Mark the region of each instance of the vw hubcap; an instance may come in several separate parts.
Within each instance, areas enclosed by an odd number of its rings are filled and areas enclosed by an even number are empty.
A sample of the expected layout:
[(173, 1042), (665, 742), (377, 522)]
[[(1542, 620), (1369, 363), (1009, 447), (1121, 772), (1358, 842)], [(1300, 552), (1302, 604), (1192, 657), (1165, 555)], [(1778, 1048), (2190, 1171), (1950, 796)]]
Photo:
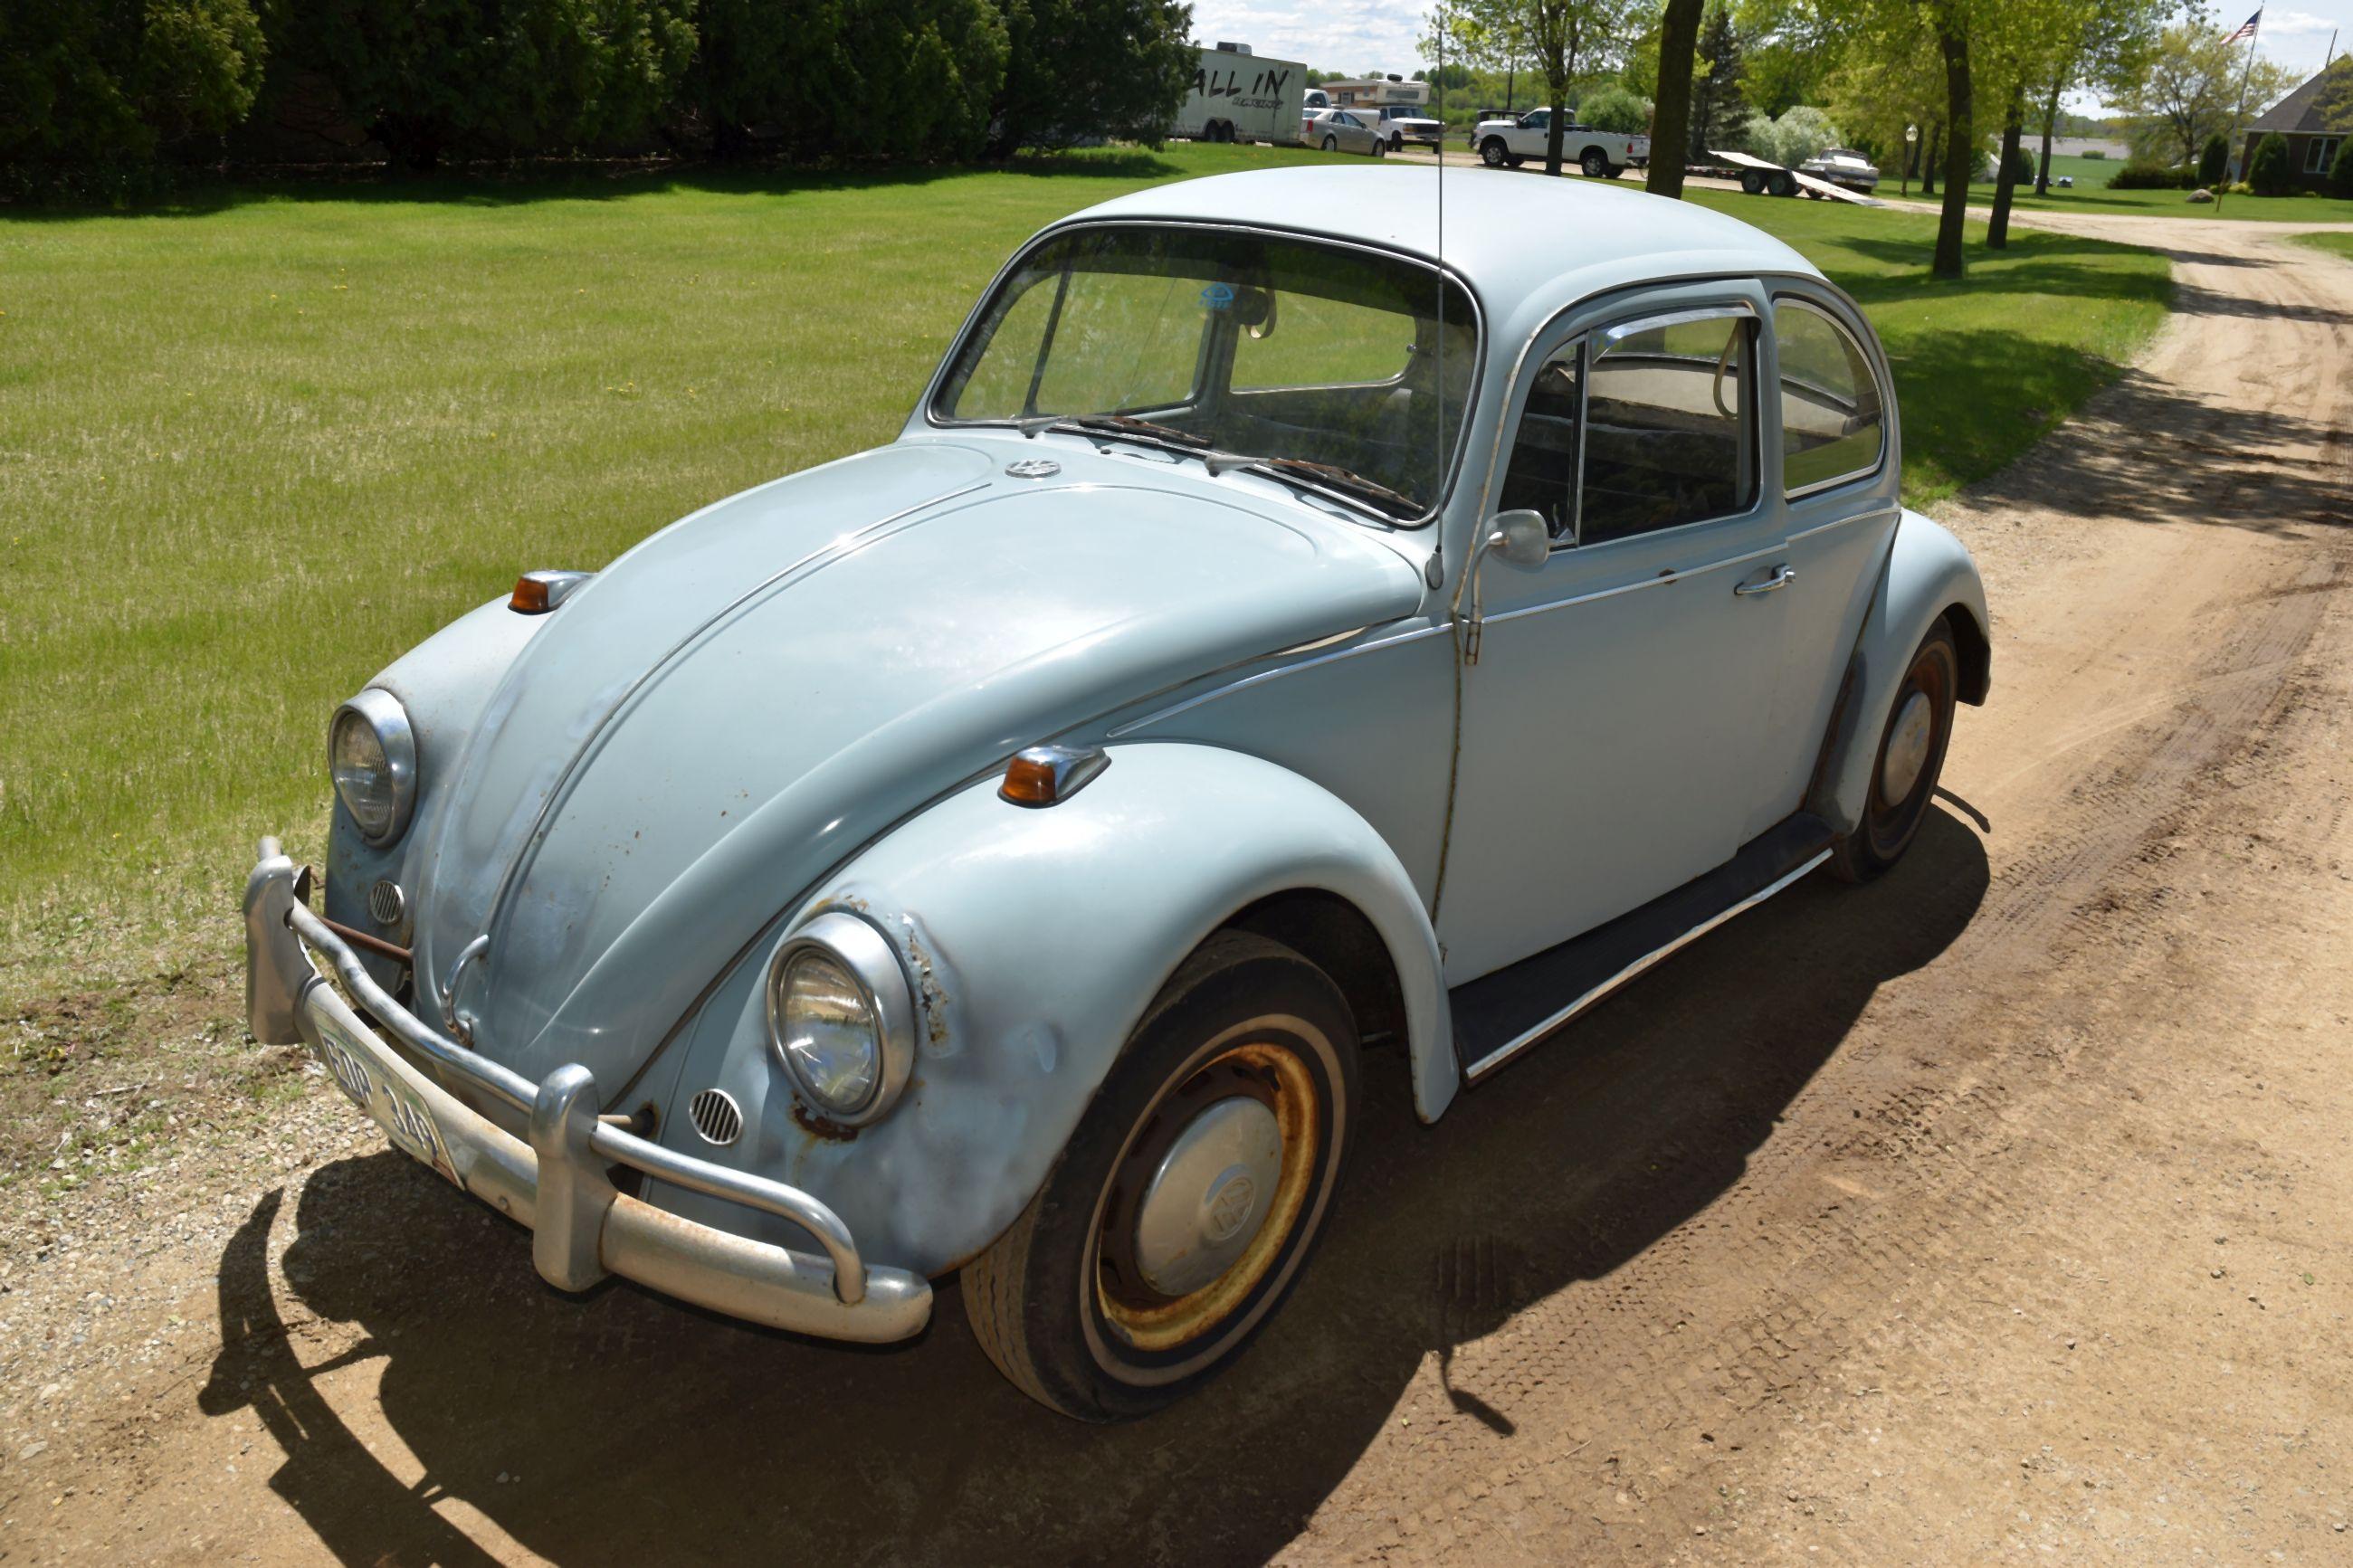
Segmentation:
[(1927, 761), (1934, 734), (1934, 707), (1927, 692), (1915, 689), (1905, 700), (1890, 730), (1883, 763), (1881, 782), (1883, 796), (1890, 805), (1908, 799)]
[(1261, 1227), (1282, 1169), (1282, 1138), (1277, 1117), (1269, 1104), (1250, 1097), (1232, 1097), (1215, 1101), (1182, 1131), (1155, 1171), (1139, 1205), (1134, 1246), (1138, 1269), (1150, 1288), (1168, 1297), (1183, 1296), (1217, 1279), (1242, 1256)]

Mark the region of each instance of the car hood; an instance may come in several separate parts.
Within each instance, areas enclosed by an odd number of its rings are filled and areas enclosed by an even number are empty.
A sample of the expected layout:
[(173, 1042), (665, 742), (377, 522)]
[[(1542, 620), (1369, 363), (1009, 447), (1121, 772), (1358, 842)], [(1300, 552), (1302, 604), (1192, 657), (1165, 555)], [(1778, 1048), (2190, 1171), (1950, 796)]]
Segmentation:
[[(944, 791), (1070, 726), (1228, 665), (1409, 613), (1422, 598), (1419, 573), (1366, 528), (1290, 502), (1266, 481), (1093, 450), (1079, 442), (911, 440), (769, 484), (709, 508), (637, 546), (572, 595), (522, 648), (456, 765), (417, 875), (419, 995), (436, 995), (465, 946), (485, 933), (489, 947), (459, 992), (480, 1048), (533, 1076), (576, 1060), (617, 1089), (762, 928), (858, 847)], [(1050, 456), (1061, 471), (1043, 480), (1008, 477), (1007, 464)]]

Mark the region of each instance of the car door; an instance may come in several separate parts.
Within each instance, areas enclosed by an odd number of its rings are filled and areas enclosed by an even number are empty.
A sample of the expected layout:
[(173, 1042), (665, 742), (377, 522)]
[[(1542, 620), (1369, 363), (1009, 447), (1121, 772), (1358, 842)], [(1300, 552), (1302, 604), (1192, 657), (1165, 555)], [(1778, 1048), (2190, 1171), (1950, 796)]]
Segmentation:
[(1757, 774), (1781, 656), (1784, 526), (1778, 486), (1767, 484), (1756, 387), (1766, 300), (1755, 285), (1710, 284), (1653, 292), (1573, 321), (1531, 345), (1510, 405), (1490, 509), (1543, 511), (1554, 546), (1539, 568), (1484, 562), (1476, 588), (1482, 620), (1478, 661), (1462, 668), (1460, 752), (1437, 922), (1450, 984), (1461, 984), (1594, 928), (1729, 860), (1748, 836), (1767, 789)]
[(1775, 393), (1759, 405), (1768, 426), (1768, 446), (1778, 446), (1791, 586), (1778, 596), (1784, 624), (1781, 660), (1759, 769), (1769, 788), (1751, 816), (1751, 834), (1760, 832), (1801, 804), (1864, 616), (1868, 611), (1900, 517), (1894, 440), (1888, 413), (1894, 406), (1884, 363), (1867, 328), (1834, 291), (1805, 279), (1776, 282), (1771, 295), (1768, 366)]

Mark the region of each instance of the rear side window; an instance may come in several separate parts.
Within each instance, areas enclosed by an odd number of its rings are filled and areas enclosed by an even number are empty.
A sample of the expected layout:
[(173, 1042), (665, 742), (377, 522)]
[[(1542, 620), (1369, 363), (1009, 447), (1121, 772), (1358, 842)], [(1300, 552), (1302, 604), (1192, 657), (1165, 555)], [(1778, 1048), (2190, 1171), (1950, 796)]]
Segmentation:
[(1785, 489), (1795, 495), (1870, 473), (1879, 467), (1885, 445), (1884, 415), (1879, 386), (1859, 343), (1826, 312), (1799, 300), (1781, 299), (1775, 305)]

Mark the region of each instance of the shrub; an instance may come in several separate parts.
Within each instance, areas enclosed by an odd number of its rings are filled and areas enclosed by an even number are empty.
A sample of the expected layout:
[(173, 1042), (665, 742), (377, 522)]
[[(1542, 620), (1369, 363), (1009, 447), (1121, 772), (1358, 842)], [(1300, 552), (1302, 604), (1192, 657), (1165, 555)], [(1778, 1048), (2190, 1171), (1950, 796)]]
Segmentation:
[(102, 6), (89, 0), (8, 0), (0, 5), (0, 165), (13, 166), (12, 186), (34, 190), (73, 169), (82, 173), (65, 184), (78, 191), (102, 192), (119, 187), (126, 173), (175, 142), (227, 132), (248, 113), (262, 75), (263, 38), (251, 0), (121, 0)]
[(2287, 142), (2277, 132), (2265, 135), (2257, 147), (2251, 163), (2248, 182), (2255, 195), (2267, 196), (2284, 195), (2292, 192), (2294, 182)]
[(2086, 159), (2105, 161), (2109, 155), (2105, 149), (2085, 149), (2078, 155)]
[(1629, 134), (1641, 134), (1649, 130), (1651, 109), (1640, 96), (1612, 83), (1586, 95), (1577, 109), (1577, 119), (1599, 130)]
[(1827, 147), (1843, 144), (1841, 132), (1822, 110), (1809, 105), (1795, 105), (1777, 121), (1761, 112), (1752, 113), (1741, 131), (1740, 148), (1757, 157), (1789, 168), (1817, 155)]
[(2198, 164), (2198, 178), (2200, 185), (2211, 187), (2222, 181), (2226, 176), (2230, 154), (2229, 143), (2223, 135), (2217, 133), (2209, 138), (2202, 149)]
[(2327, 188), (2332, 195), (2353, 200), (2353, 137), (2348, 137), (2340, 145), (2327, 174)]
[(2193, 189), (2198, 183), (2195, 169), (2168, 166), (2151, 162), (2135, 160), (2125, 163), (2109, 180), (2108, 187), (2111, 191)]

